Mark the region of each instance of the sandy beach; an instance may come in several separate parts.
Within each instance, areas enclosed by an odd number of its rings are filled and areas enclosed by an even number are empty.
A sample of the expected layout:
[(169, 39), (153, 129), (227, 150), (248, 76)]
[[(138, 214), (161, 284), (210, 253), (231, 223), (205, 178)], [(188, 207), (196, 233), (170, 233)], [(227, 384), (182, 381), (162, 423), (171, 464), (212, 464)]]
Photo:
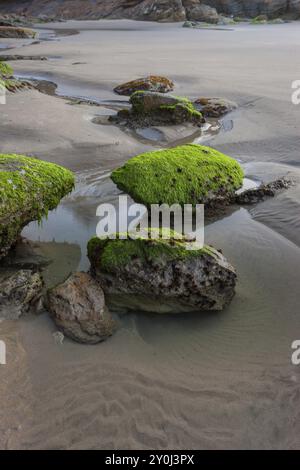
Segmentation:
[[(292, 82), (300, 78), (298, 51), (300, 47), (299, 22), (271, 25), (239, 25), (217, 29), (185, 29), (182, 24), (104, 21), (71, 21), (38, 26), (41, 42), (0, 39), (0, 53), (47, 56), (47, 61), (12, 61), (16, 76), (51, 81), (58, 85), (55, 96), (29, 90), (7, 95), (7, 105), (1, 106), (0, 127), (1, 152), (26, 154), (63, 165), (76, 172), (76, 188), (41, 225), (33, 222), (22, 231), (52, 263), (44, 269), (48, 287), (64, 280), (69, 271), (89, 269), (85, 246), (97, 227), (96, 208), (102, 201), (113, 201), (119, 192), (110, 179), (110, 172), (131, 157), (144, 151), (160, 148), (159, 142), (142, 139), (113, 125), (94, 124), (92, 119), (111, 113), (126, 99), (113, 93), (113, 88), (120, 83), (149, 74), (163, 75), (175, 81), (175, 94), (195, 99), (201, 96), (226, 98), (238, 103), (238, 109), (225, 117), (218, 132), (197, 139), (239, 160), (251, 179), (267, 182), (286, 175), (296, 183), (290, 189), (258, 205), (237, 209), (206, 227), (206, 241), (221, 249), (238, 271), (237, 295), (225, 312), (162, 316), (138, 312), (118, 318), (119, 330), (110, 340), (96, 346), (83, 346), (66, 339), (59, 345), (53, 337), (56, 327), (47, 314), (25, 316), (15, 322), (0, 322), (0, 338), (7, 343), (7, 366), (0, 369), (0, 449), (299, 449), (300, 368), (291, 364), (291, 343), (300, 337), (299, 292), (300, 260), (300, 188), (299, 127), (300, 107), (291, 103)], [(71, 103), (66, 96), (94, 100), (101, 106)], [(179, 128), (173, 135), (174, 140), (183, 137)]]

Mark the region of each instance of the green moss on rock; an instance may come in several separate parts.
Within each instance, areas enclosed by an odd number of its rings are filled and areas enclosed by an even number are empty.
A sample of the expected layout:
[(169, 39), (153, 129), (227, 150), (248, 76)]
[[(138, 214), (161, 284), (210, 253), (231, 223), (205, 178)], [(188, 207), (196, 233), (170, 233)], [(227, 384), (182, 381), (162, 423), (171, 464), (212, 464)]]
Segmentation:
[[(129, 264), (138, 258), (143, 264), (160, 263), (165, 263), (178, 260), (186, 260), (195, 257), (206, 255), (214, 256), (213, 248), (206, 246), (200, 249), (191, 249), (191, 242), (184, 239), (180, 239), (180, 235), (171, 230), (170, 239), (158, 238), (151, 238), (151, 234), (146, 237), (142, 235), (138, 238), (134, 239), (129, 238), (125, 239), (120, 239), (120, 234), (117, 233), (115, 239), (93, 237), (88, 244), (88, 256), (93, 268), (98, 268), (106, 272), (114, 272)], [(150, 231), (158, 231), (158, 229), (153, 229)]]
[(1, 61), (0, 62), (0, 78), (4, 79), (9, 78), (13, 75), (13, 70), (11, 66), (5, 62)]
[(0, 257), (6, 254), (8, 250), (15, 242), (21, 231), (25, 225), (34, 220), (41, 220), (43, 216), (47, 215), (49, 210), (55, 209), (62, 197), (69, 193), (73, 189), (74, 183), (74, 176), (70, 171), (60, 166), (33, 158), (12, 154), (13, 155), (0, 154)]
[(170, 205), (174, 203), (189, 204), (208, 203), (218, 197), (230, 195), (242, 186), (244, 174), (242, 168), (236, 160), (209, 147), (191, 144), (169, 149), (145, 153), (132, 158), (122, 167), (113, 171), (111, 177), (119, 189), (127, 193), (136, 201), (146, 205), (166, 203)]

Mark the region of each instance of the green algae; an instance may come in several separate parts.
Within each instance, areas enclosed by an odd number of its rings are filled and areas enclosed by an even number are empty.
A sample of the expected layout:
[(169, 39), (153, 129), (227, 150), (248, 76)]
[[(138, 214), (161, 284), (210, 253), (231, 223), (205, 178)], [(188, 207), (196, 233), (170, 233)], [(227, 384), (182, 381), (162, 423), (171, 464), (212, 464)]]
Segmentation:
[(12, 154), (0, 154), (0, 256), (6, 253), (8, 249), (15, 241), (23, 227), (32, 220), (41, 220), (43, 216), (47, 216), (48, 212), (56, 207), (62, 198), (72, 190), (74, 186), (74, 175), (68, 170), (60, 166), (33, 158)]
[(130, 159), (124, 166), (113, 171), (111, 177), (119, 189), (127, 193), (136, 201), (147, 205), (164, 203), (171, 205), (175, 203), (193, 205), (206, 202), (217, 195), (231, 194), (242, 186), (244, 174), (242, 168), (236, 160), (209, 147), (191, 144), (174, 148), (141, 154)]
[(92, 266), (100, 269), (106, 272), (112, 272), (125, 266), (138, 259), (143, 263), (162, 263), (174, 261), (184, 260), (205, 255), (214, 256), (213, 250), (207, 246), (197, 249), (189, 249), (192, 245), (178, 234), (170, 229), (170, 239), (158, 238), (151, 238), (151, 232), (159, 230), (157, 229), (150, 229), (147, 238), (144, 234), (134, 239), (129, 238), (125, 239), (120, 239), (121, 234), (115, 234), (115, 239), (92, 237), (88, 243), (88, 256)]

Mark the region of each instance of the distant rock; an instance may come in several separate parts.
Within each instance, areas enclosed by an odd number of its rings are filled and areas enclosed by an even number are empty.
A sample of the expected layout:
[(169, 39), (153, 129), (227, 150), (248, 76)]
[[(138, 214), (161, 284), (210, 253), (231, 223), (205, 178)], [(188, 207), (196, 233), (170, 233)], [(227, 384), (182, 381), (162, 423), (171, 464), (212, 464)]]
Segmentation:
[(74, 176), (70, 171), (60, 166), (33, 158), (26, 157), (21, 155), (9, 154), (0, 154), (0, 259), (7, 254), (9, 250), (16, 242), (24, 226), (34, 220), (40, 220), (47, 214), (49, 210), (56, 208), (61, 199), (73, 189), (74, 183)]
[(114, 92), (120, 95), (130, 96), (137, 91), (149, 91), (163, 93), (168, 93), (174, 89), (174, 83), (167, 78), (159, 76), (150, 75), (150, 76), (144, 78), (140, 78), (120, 85), (114, 88)]
[(106, 295), (109, 306), (113, 309), (122, 311), (127, 310), (153, 312), (161, 314), (187, 312), (197, 312), (213, 310), (222, 310), (230, 303), (235, 294), (236, 272), (221, 253), (211, 247), (205, 246), (201, 249), (192, 246), (191, 242), (171, 238), (170, 240), (158, 239), (154, 240), (142, 238), (122, 240), (118, 239), (114, 240), (94, 238), (88, 243), (88, 253), (91, 264), (91, 273), (101, 284)]
[(104, 341), (113, 334), (116, 328), (116, 324), (112, 318), (105, 304), (105, 300), (103, 291), (99, 283), (86, 273), (79, 272), (73, 274), (62, 284), (48, 291), (48, 298), (47, 307), (58, 328), (68, 337), (78, 342), (88, 344), (95, 344)]
[(36, 309), (42, 293), (43, 281), (40, 274), (31, 270), (24, 270), (12, 271), (0, 271), (0, 318), (2, 319), (15, 320), (28, 311)]
[(213, 24), (217, 24), (219, 20), (219, 16), (217, 10), (205, 4), (200, 4), (198, 0), (186, 0), (184, 3), (186, 11), (187, 20), (192, 21), (199, 21)]
[[(203, 21), (214, 20), (216, 14), (214, 9), (223, 14), (244, 17), (254, 17), (265, 14), (271, 19), (282, 16), (288, 16), (295, 19), (300, 17), (300, 0), (204, 0), (204, 3), (200, 0), (104, 0), (100, 1), (90, 0), (62, 0), (58, 1), (40, 0), (11, 0), (1, 5), (1, 13), (14, 13), (18, 15), (24, 15), (31, 19), (39, 17), (43, 22), (47, 18), (51, 20), (58, 19), (76, 19), (125, 18), (139, 20), (168, 22), (183, 21), (191, 17), (200, 18), (207, 18)], [(14, 22), (18, 19), (14, 15)], [(24, 23), (24, 16), (20, 18)]]
[(230, 112), (237, 108), (237, 104), (231, 101), (221, 98), (206, 98), (202, 97), (195, 100), (194, 103), (197, 109), (201, 112), (204, 117), (209, 118), (220, 118)]
[(0, 38), (13, 38), (17, 39), (22, 38), (29, 38), (27, 39), (35, 38), (37, 34), (36, 32), (28, 28), (17, 27), (13, 26), (0, 26)]
[(202, 125), (205, 121), (201, 113), (197, 111), (192, 102), (188, 99), (170, 95), (163, 95), (159, 93), (144, 91), (139, 91), (131, 95), (130, 102), (132, 106), (132, 110), (122, 110), (118, 112), (117, 116), (113, 116), (109, 119), (118, 123), (122, 123), (127, 126), (132, 127), (147, 127), (155, 125), (172, 125), (186, 123), (191, 123), (197, 125)]

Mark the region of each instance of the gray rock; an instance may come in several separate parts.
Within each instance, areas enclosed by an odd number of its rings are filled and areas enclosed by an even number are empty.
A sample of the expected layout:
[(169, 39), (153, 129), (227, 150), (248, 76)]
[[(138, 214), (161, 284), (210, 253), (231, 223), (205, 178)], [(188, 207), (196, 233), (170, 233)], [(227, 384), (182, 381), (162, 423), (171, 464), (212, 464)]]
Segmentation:
[(0, 272), (0, 318), (12, 320), (18, 319), (23, 314), (31, 310), (36, 310), (42, 294), (43, 282), (42, 278), (40, 274), (31, 270), (21, 270), (17, 271), (4, 271)]
[(28, 28), (17, 27), (13, 26), (0, 26), (0, 38), (17, 38), (15, 39), (22, 38), (35, 38), (36, 36), (36, 32)]
[[(100, 282), (105, 294), (110, 309), (144, 311), (160, 313), (198, 312), (208, 310), (223, 310), (231, 301), (235, 292), (236, 274), (234, 269), (220, 252), (210, 247), (206, 247), (202, 250), (189, 251), (190, 242), (186, 242), (181, 246), (178, 241), (143, 240), (107, 240), (98, 242), (92, 239), (89, 244), (89, 256), (92, 268), (92, 275)], [(120, 253), (120, 242), (124, 245), (123, 251), (125, 258), (127, 250), (130, 255), (127, 262), (119, 258), (118, 263), (105, 263), (109, 255), (114, 257), (114, 250)]]
[(115, 332), (116, 325), (105, 305), (105, 300), (103, 291), (99, 283), (86, 273), (74, 273), (62, 284), (48, 291), (47, 300), (47, 307), (53, 319), (57, 326), (65, 335), (74, 340), (81, 343), (94, 344), (104, 341)]

